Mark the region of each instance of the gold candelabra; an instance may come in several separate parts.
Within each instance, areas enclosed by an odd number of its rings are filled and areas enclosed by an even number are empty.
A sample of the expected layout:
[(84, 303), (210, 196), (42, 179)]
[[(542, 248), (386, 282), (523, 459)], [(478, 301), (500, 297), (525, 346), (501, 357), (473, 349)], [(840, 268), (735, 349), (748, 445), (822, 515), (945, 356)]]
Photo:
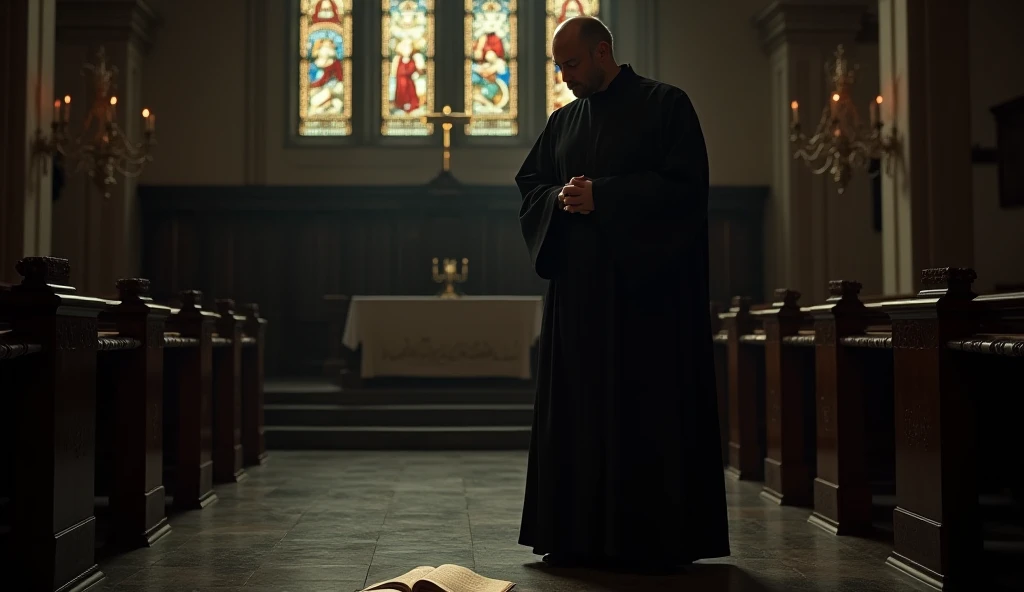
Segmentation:
[(470, 122), (473, 116), (469, 113), (453, 113), (450, 105), (445, 105), (440, 113), (429, 113), (421, 116), (421, 122), (426, 123), (436, 120), (440, 120), (443, 133), (443, 152), (442, 173), (450, 173), (451, 154), (450, 149), (451, 145), (450, 134), (454, 124), (457, 119), (465, 119)]
[(439, 262), (438, 258), (432, 258), (433, 270), (433, 278), (436, 283), (443, 283), (444, 287), (438, 296), (443, 299), (455, 299), (461, 297), (455, 287), (455, 283), (465, 283), (468, 277), (468, 259), (464, 257), (461, 261), (461, 273), (456, 269), (456, 260), (447, 258), (443, 260), (443, 267), (440, 271), (438, 267)]
[(895, 125), (889, 135), (883, 133), (884, 124), (878, 113), (884, 99), (879, 95), (869, 105), (870, 125), (864, 126), (851, 97), (856, 68), (850, 69), (844, 54), (844, 47), (840, 44), (834, 54), (836, 60), (826, 65), (826, 74), (832, 81), (833, 89), (813, 136), (808, 139), (801, 131), (799, 105), (794, 99), (791, 104), (791, 143), (794, 147), (794, 159), (801, 159), (818, 175), (828, 172), (837, 186), (838, 193), (843, 194), (854, 169), (868, 169), (872, 160), (885, 159), (887, 172), (891, 174), (896, 146)]
[(106, 198), (110, 196), (110, 187), (117, 184), (117, 173), (127, 177), (138, 177), (147, 163), (153, 160), (151, 152), (155, 142), (155, 114), (147, 108), (141, 112), (144, 124), (142, 143), (132, 142), (117, 124), (116, 67), (107, 65), (105, 51), (102, 46), (97, 53), (96, 63), (83, 65), (83, 75), (90, 75), (93, 95), (92, 102), (86, 116), (81, 134), (73, 140), (68, 136), (68, 124), (70, 119), (71, 95), (54, 101), (54, 113), (50, 137), (44, 138), (41, 130), (37, 130), (35, 151), (37, 155), (45, 157), (58, 153), (77, 162), (76, 172), (86, 171)]

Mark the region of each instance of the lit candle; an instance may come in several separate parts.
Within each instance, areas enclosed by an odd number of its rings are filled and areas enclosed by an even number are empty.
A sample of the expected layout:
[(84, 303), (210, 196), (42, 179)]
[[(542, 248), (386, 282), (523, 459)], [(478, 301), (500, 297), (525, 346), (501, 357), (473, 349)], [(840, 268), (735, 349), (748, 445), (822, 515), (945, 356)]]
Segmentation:
[(830, 106), (831, 116), (833, 119), (837, 118), (838, 104), (840, 97), (839, 93), (834, 93), (831, 98)]
[(791, 101), (791, 110), (792, 114), (791, 119), (791, 123), (794, 125), (799, 125), (799, 105), (797, 101)]
[(454, 261), (449, 261), (445, 263), (445, 273), (450, 276), (454, 276), (456, 272), (455, 264)]
[(875, 99), (870, 105), (871, 125), (876, 127), (879, 123), (879, 108), (883, 101), (882, 95), (878, 95)]
[(64, 106), (62, 112), (63, 122), (66, 123), (69, 121), (71, 99), (70, 95), (65, 95), (64, 100)]
[(116, 119), (116, 111), (117, 97), (113, 95), (110, 99), (109, 120), (112, 121)]
[(152, 132), (154, 127), (155, 123), (154, 121), (155, 117), (147, 107), (142, 110), (142, 117), (144, 118), (145, 126), (144, 128), (146, 132)]
[(53, 122), (58, 123), (61, 119), (62, 115), (61, 114), (61, 102), (58, 98), (54, 103)]

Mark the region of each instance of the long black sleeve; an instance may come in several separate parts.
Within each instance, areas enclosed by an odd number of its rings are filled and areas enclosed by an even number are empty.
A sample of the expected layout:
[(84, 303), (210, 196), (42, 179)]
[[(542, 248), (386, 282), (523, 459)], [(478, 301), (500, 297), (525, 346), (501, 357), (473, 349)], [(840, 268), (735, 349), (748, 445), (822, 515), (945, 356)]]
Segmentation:
[(689, 99), (681, 90), (664, 99), (661, 109), (652, 109), (646, 117), (659, 117), (663, 126), (659, 134), (649, 140), (657, 146), (657, 157), (645, 169), (619, 175), (594, 178), (592, 187), (595, 209), (592, 215), (611, 249), (613, 259), (639, 276), (662, 274), (676, 262), (684, 261), (691, 250), (707, 240), (707, 219), (709, 180), (709, 169), (706, 145), (696, 112)]
[(681, 257), (699, 241), (706, 241), (709, 180), (709, 169), (706, 145), (696, 112), (685, 93), (678, 91), (666, 99), (662, 107), (646, 116), (660, 118), (664, 126), (658, 137), (650, 139), (658, 145), (658, 157), (647, 169), (620, 175), (594, 178), (592, 187), (595, 209), (593, 216), (611, 246), (614, 258), (638, 270), (645, 269), (655, 273), (670, 261)]
[(664, 219), (668, 218), (678, 221), (688, 221), (696, 217), (702, 219), (706, 214), (709, 179), (709, 167), (705, 141), (695, 109), (685, 93), (680, 92), (666, 102), (660, 114), (664, 127), (658, 140), (663, 158), (649, 169), (622, 175), (593, 179), (593, 193), (596, 213), (605, 224), (628, 224), (639, 220)]
[(522, 233), (527, 245), (536, 272), (544, 279), (552, 279), (557, 276), (564, 258), (564, 225), (566, 213), (559, 208), (557, 197), (564, 183), (558, 180), (553, 152), (555, 114), (551, 115), (543, 131), (535, 143), (515, 179), (523, 198), (519, 217)]

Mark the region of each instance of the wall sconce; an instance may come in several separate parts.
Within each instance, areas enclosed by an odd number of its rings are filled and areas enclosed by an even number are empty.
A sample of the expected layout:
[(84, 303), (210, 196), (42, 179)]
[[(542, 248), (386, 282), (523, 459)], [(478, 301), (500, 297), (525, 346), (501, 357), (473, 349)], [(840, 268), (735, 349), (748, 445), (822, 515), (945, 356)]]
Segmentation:
[(813, 136), (808, 139), (801, 131), (798, 101), (791, 102), (791, 143), (794, 147), (794, 159), (801, 159), (818, 175), (828, 172), (837, 186), (838, 193), (842, 195), (855, 167), (867, 171), (873, 159), (886, 159), (886, 174), (891, 174), (897, 142), (895, 129), (888, 135), (883, 133), (884, 125), (878, 113), (884, 98), (878, 96), (869, 104), (870, 126), (864, 126), (850, 95), (855, 81), (854, 71), (850, 70), (844, 55), (844, 46), (839, 45), (834, 55), (835, 61), (826, 65), (826, 75), (832, 79), (833, 90)]
[(153, 160), (151, 151), (155, 143), (155, 114), (148, 109), (143, 109), (141, 114), (144, 120), (143, 143), (135, 143), (129, 140), (116, 122), (118, 101), (115, 91), (116, 67), (108, 67), (104, 50), (101, 46), (97, 53), (97, 63), (83, 65), (83, 74), (90, 73), (93, 90), (93, 99), (84, 123), (81, 135), (74, 139), (68, 137), (68, 123), (70, 119), (71, 98), (68, 94), (62, 99), (55, 100), (53, 120), (50, 137), (46, 138), (37, 130), (35, 146), (35, 155), (47, 158), (58, 153), (77, 162), (76, 172), (86, 171), (105, 197), (109, 197), (110, 187), (117, 184), (117, 174), (136, 178), (142, 171), (146, 163)]

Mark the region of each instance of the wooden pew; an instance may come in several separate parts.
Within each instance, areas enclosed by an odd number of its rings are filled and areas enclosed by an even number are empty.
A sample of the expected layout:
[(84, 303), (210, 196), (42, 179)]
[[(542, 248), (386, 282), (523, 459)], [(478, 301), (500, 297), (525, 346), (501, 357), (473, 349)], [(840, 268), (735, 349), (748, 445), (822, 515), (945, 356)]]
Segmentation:
[[(751, 300), (746, 297), (734, 297), (728, 311), (720, 315), (723, 329), (727, 337), (728, 391), (729, 459), (726, 471), (736, 479), (751, 480), (762, 480), (764, 473), (765, 444), (764, 375), (764, 334), (760, 318), (752, 316)], [(758, 310), (766, 307), (760, 305), (752, 310)]]
[(974, 270), (958, 268), (924, 269), (920, 280), (923, 288), (916, 298), (883, 304), (892, 322), (896, 414), (896, 509), (893, 516), (894, 548), (886, 563), (937, 587), (972, 583), (979, 578), (978, 560), (982, 550), (978, 481), (979, 436), (975, 428), (980, 407), (998, 397), (999, 387), (985, 381), (993, 367), (986, 363), (994, 356), (1013, 360), (1013, 370), (1000, 378), (1016, 378), (1009, 384), (1019, 389), (1019, 377), (1024, 366), (1024, 294), (1001, 294), (977, 297), (970, 287), (976, 277)]
[(217, 315), (201, 309), (202, 292), (187, 290), (179, 294), (180, 306), (171, 310), (164, 339), (165, 354), (164, 373), (164, 409), (165, 423), (172, 428), (164, 431), (165, 473), (165, 483), (171, 484), (174, 506), (179, 510), (201, 509), (218, 500), (213, 488), (213, 356), (212, 341)]
[(106, 301), (79, 296), (69, 284), (70, 267), (67, 260), (49, 257), (28, 257), (18, 262), (16, 269), (23, 278), (21, 284), (0, 293), (0, 309), (11, 330), (4, 337), (2, 369), (6, 396), (14, 409), (14, 468), (11, 531), (4, 559), (12, 565), (7, 574), (23, 582), (19, 589), (33, 591), (76, 591), (88, 588), (104, 578), (95, 560), (95, 534), (94, 498), (97, 331), (99, 314), (106, 308)]
[(242, 433), (242, 391), (241, 387), (242, 333), (244, 318), (234, 314), (234, 301), (229, 299), (219, 299), (215, 302), (217, 309), (215, 334), (212, 339), (213, 349), (214, 404), (213, 419), (213, 458), (214, 482), (219, 483), (229, 483), (241, 481), (247, 476), (243, 466)]
[(764, 347), (765, 383), (764, 381), (766, 453), (764, 460), (764, 487), (761, 496), (778, 504), (809, 506), (812, 496), (816, 457), (814, 369), (814, 332), (810, 315), (797, 304), (801, 294), (793, 290), (777, 289), (771, 307), (751, 314), (761, 318), (765, 336)]
[(260, 317), (258, 303), (249, 303), (240, 306), (244, 313), (242, 363), (242, 443), (245, 466), (261, 465), (267, 462), (268, 456), (265, 443), (264, 426), (264, 391), (266, 338), (267, 320)]
[(728, 333), (721, 318), (726, 308), (716, 302), (711, 302), (711, 321), (716, 382), (723, 466), (728, 468), (730, 451), (729, 443), (730, 439), (729, 425), (729, 378)]
[(165, 514), (165, 490), (163, 482), (163, 392), (165, 323), (170, 313), (169, 308), (153, 304), (149, 296), (149, 281), (144, 278), (118, 279), (119, 302), (111, 303), (99, 316), (97, 404), (97, 494), (109, 492), (114, 542), (119, 546), (135, 547), (151, 545), (171, 531)]
[[(758, 434), (750, 419), (760, 414), (758, 398), (765, 399), (763, 420), (768, 449), (765, 461), (765, 496), (778, 502), (772, 472), (777, 472), (785, 489), (787, 458), (800, 458), (798, 417), (815, 417), (817, 454), (811, 522), (836, 534), (860, 534), (872, 528), (872, 480), (894, 480), (897, 506), (893, 514), (894, 550), (887, 563), (936, 587), (977, 583), (982, 539), (979, 515), (979, 483), (1004, 488), (1010, 480), (1019, 504), (1024, 485), (1024, 462), (1019, 460), (1019, 421), (1024, 405), (1020, 397), (1002, 395), (1007, 384), (1018, 388), (1024, 354), (1024, 293), (975, 296), (969, 288), (975, 276), (971, 270), (945, 268), (922, 271), (922, 292), (908, 297), (859, 297), (860, 283), (849, 281), (830, 282), (830, 297), (823, 305), (797, 308), (797, 294), (780, 290), (771, 305), (751, 306), (746, 299), (736, 298), (729, 312), (721, 314), (715, 343), (727, 342), (729, 361), (730, 449), (733, 472), (753, 463), (742, 451)], [(753, 346), (764, 343), (764, 388), (759, 388)], [(813, 341), (813, 365), (795, 362), (794, 355)]]
[(716, 345), (716, 376), (718, 380), (720, 421), (729, 439), (726, 454), (730, 473), (744, 479), (765, 479), (763, 497), (778, 504), (805, 505), (810, 503), (815, 461), (814, 410), (814, 338), (810, 315), (798, 306), (799, 292), (778, 288), (773, 303), (751, 306), (748, 298), (736, 297), (730, 310), (724, 313), (712, 306), (714, 338)]
[(815, 371), (817, 468), (813, 492), (814, 510), (808, 521), (836, 535), (862, 534), (872, 530), (872, 480), (891, 481), (893, 458), (892, 441), (893, 393), (891, 342), (889, 320), (880, 302), (863, 303), (858, 297), (862, 285), (855, 281), (837, 280), (829, 283), (830, 296), (826, 303), (806, 309), (813, 319), (815, 340)]

